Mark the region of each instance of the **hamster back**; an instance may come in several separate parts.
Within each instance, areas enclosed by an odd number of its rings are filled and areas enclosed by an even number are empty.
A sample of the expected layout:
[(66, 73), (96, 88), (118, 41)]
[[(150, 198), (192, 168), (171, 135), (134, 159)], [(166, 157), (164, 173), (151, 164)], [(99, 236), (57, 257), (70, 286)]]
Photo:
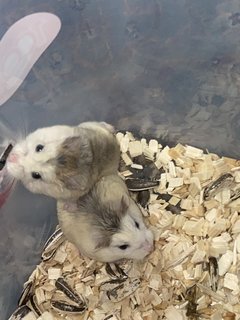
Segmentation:
[(67, 138), (59, 147), (57, 151), (58, 153), (56, 160), (56, 175), (58, 180), (63, 184), (65, 188), (71, 190), (78, 197), (90, 190), (96, 181), (103, 176), (116, 173), (118, 169), (120, 156), (120, 148), (115, 136), (105, 129), (103, 127), (93, 127), (75, 128), (75, 136)]

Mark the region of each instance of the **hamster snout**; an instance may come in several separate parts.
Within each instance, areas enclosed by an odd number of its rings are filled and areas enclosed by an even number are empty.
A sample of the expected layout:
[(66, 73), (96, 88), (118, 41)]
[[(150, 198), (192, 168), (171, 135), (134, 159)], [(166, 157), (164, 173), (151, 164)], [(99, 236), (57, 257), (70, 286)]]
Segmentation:
[(143, 250), (145, 253), (144, 257), (151, 253), (154, 249), (153, 233), (148, 229), (146, 227), (146, 231), (145, 238), (144, 240), (139, 248), (139, 250)]
[(15, 164), (22, 164), (23, 161), (24, 163), (24, 158), (27, 154), (27, 152), (26, 145), (23, 143), (18, 143), (18, 144), (14, 146), (7, 159), (7, 162)]
[(25, 152), (24, 154), (23, 150), (20, 150), (14, 147), (7, 159), (6, 164), (7, 171), (14, 177), (18, 179), (21, 179), (24, 175), (24, 165), (23, 167)]
[(15, 153), (13, 152), (12, 151), (8, 157), (7, 161), (10, 163), (17, 163), (19, 158), (19, 156)]
[(153, 246), (153, 241), (145, 240), (145, 241), (142, 246), (145, 251), (149, 253), (152, 252), (154, 247)]

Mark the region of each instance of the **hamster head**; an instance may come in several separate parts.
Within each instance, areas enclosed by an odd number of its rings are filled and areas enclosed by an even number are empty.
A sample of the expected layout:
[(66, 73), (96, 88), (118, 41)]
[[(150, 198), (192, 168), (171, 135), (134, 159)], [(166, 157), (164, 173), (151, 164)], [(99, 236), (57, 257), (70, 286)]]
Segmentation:
[(14, 147), (7, 160), (7, 169), (10, 174), (17, 179), (21, 180), (27, 189), (34, 193), (39, 193), (51, 196), (55, 198), (61, 198), (68, 197), (70, 193), (65, 187), (63, 182), (59, 181), (56, 175), (56, 162), (59, 146), (70, 136), (74, 136), (74, 127), (64, 126), (51, 126), (53, 127), (42, 128), (37, 130), (26, 137), (25, 140), (19, 141)]
[(84, 122), (77, 126), (73, 127), (67, 126), (55, 126), (39, 129), (27, 136), (25, 140), (21, 141), (15, 145), (7, 160), (7, 171), (14, 177), (22, 181), (26, 188), (35, 193), (41, 193), (59, 199), (68, 199), (75, 200), (84, 195), (90, 190), (100, 177), (108, 174), (117, 173), (120, 157), (120, 147), (115, 136), (112, 134), (113, 127), (105, 123), (91, 122)]
[(142, 218), (142, 214), (139, 208), (135, 202), (128, 196), (124, 195), (122, 199), (122, 215), (119, 221), (116, 232), (112, 233), (111, 237), (103, 232), (102, 238), (98, 244), (95, 251), (95, 259), (106, 262), (111, 262), (123, 259), (132, 259), (141, 260), (150, 253), (153, 249), (153, 235), (151, 231), (146, 227)]

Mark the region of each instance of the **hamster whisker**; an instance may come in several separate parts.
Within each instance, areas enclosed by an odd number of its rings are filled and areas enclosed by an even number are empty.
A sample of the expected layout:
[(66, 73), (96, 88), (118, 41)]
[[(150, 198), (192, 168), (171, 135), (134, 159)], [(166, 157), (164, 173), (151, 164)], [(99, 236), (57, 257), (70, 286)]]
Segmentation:
[(20, 131), (20, 129), (17, 133), (16, 143), (19, 143), (21, 141), (25, 140), (25, 139), (27, 135), (26, 127), (22, 128), (23, 130)]
[(0, 136), (3, 137), (4, 137), (4, 139), (1, 143), (1, 146), (6, 147), (6, 146), (9, 142), (9, 140), (11, 141), (15, 141), (16, 139), (16, 135), (15, 131), (11, 128), (11, 126), (7, 120), (3, 117), (1, 115), (0, 128)]
[(14, 128), (15, 135), (14, 144), (16, 144), (26, 139), (27, 136), (30, 132), (27, 119), (28, 119), (25, 113), (22, 109), (20, 115), (20, 116), (18, 119), (17, 127), (16, 125)]
[(24, 140), (26, 138), (29, 133), (28, 126), (26, 120), (24, 120), (23, 130), (23, 134)]
[(27, 119), (26, 114), (25, 116), (22, 109), (21, 116), (21, 121), (20, 126), (22, 131), (20, 135), (22, 140), (25, 139), (30, 132), (27, 120), (25, 119)]

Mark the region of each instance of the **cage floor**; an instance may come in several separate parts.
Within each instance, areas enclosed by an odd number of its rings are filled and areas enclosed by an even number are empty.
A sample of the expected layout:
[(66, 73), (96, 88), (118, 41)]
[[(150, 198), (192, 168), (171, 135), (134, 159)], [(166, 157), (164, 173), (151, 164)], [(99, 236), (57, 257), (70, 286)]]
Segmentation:
[[(49, 320), (53, 319), (130, 320), (148, 320), (167, 319), (171, 320), (194, 319), (240, 319), (239, 283), (240, 265), (240, 161), (218, 155), (189, 146), (179, 144), (173, 147), (162, 146), (157, 140), (135, 139), (130, 132), (124, 133), (118, 132), (117, 137), (121, 146), (122, 155), (120, 171), (133, 195), (141, 207), (146, 223), (154, 231), (155, 241), (155, 250), (143, 262), (124, 261), (119, 264), (104, 264), (82, 257), (74, 246), (63, 238), (61, 230), (57, 230), (51, 242), (47, 244), (43, 252), (43, 260), (36, 268), (25, 285), (18, 312), (24, 314), (23, 319)], [(11, 319), (18, 319), (16, 315)]]

